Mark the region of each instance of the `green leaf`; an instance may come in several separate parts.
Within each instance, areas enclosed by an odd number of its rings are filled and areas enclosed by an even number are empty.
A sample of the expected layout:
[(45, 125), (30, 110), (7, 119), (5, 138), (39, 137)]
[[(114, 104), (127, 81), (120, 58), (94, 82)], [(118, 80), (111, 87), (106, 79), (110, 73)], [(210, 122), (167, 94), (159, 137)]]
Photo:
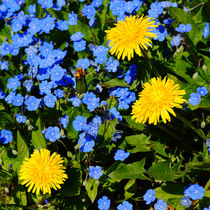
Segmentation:
[(12, 175), (10, 173), (5, 170), (0, 170), (0, 179), (4, 179), (9, 177)]
[(45, 138), (41, 132), (43, 129), (43, 125), (41, 119), (41, 118), (40, 116), (37, 120), (35, 127), (35, 128), (32, 133), (32, 143), (35, 149), (40, 148), (38, 149), (45, 148), (46, 144), (46, 140)]
[(209, 94), (203, 98), (202, 99), (199, 105), (199, 108), (203, 109), (210, 110), (210, 94)]
[(101, 13), (98, 14), (98, 15), (100, 18), (102, 28), (102, 30), (105, 24), (107, 12), (108, 5), (107, 0), (103, 0), (103, 7), (104, 7), (101, 12)]
[[(142, 152), (147, 152), (151, 150), (149, 146), (148, 147), (150, 136), (149, 137), (143, 134), (139, 134), (141, 135), (137, 135), (127, 136), (125, 139), (125, 141), (133, 148), (128, 148), (127, 151), (131, 153)], [(119, 148), (121, 148), (120, 145)], [(123, 147), (122, 149), (124, 149)]]
[(81, 78), (77, 79), (76, 80), (76, 92), (80, 94), (82, 94), (86, 92), (87, 92), (87, 85), (85, 77), (81, 76)]
[(162, 199), (167, 202), (170, 199), (175, 199), (175, 198), (179, 199), (183, 197), (184, 189), (184, 185), (179, 184), (175, 183), (177, 184), (163, 184), (162, 186), (155, 189), (155, 194), (156, 198), (161, 199)]
[(144, 129), (144, 125), (141, 123), (136, 123), (135, 120), (131, 119), (131, 116), (123, 116), (123, 117), (127, 122), (129, 127), (132, 128), (142, 131)]
[(177, 198), (173, 199), (175, 198), (172, 198), (167, 200), (167, 204), (170, 205), (170, 206), (176, 208), (174, 209), (184, 210), (187, 208), (185, 207), (180, 204), (181, 200)]
[(63, 197), (64, 196), (70, 197), (75, 196), (80, 194), (81, 185), (82, 181), (82, 173), (80, 169), (78, 168), (72, 168), (68, 170), (68, 180), (66, 181), (65, 182), (61, 189), (60, 193)]
[(0, 34), (0, 43), (5, 42), (5, 38), (7, 38), (10, 42), (11, 40), (11, 29), (10, 25), (5, 25), (4, 28), (1, 29)]
[(161, 143), (162, 142), (157, 141), (153, 141), (152, 143), (152, 147), (151, 145), (152, 149), (156, 150), (155, 151), (155, 153), (159, 154), (164, 157), (168, 157), (167, 153), (165, 152), (166, 148), (166, 145)]
[(143, 159), (140, 161), (129, 164), (120, 163), (115, 169), (115, 170), (111, 172), (108, 176), (113, 180), (128, 179), (134, 179), (149, 180), (149, 178), (144, 175), (145, 171), (144, 167), (145, 163), (145, 159)]
[(25, 141), (21, 135), (19, 131), (17, 133), (17, 143), (18, 159), (23, 160), (24, 158), (29, 156), (29, 150), (27, 145)]
[(185, 164), (187, 171), (195, 170), (208, 171), (209, 171), (210, 167), (210, 163), (209, 158), (207, 162), (190, 162), (186, 163), (186, 166)]
[(67, 114), (69, 118), (69, 122), (66, 129), (68, 133), (68, 138), (73, 139), (77, 138), (78, 134), (77, 132), (73, 127), (73, 121), (75, 120), (76, 116), (80, 115), (84, 116), (83, 111), (82, 113), (82, 108), (80, 108), (81, 110), (80, 112), (79, 108), (71, 107), (69, 107), (66, 114)]
[(129, 87), (129, 85), (123, 80), (117, 79), (119, 78), (116, 78), (112, 79), (106, 82), (102, 83), (102, 86), (109, 88), (116, 87)]
[(201, 209), (205, 209), (204, 208), (209, 206), (210, 200), (210, 190), (205, 190), (204, 195), (204, 196), (200, 202), (200, 205)]
[(108, 102), (107, 109), (111, 109), (112, 107), (116, 107), (118, 103), (118, 101), (116, 97), (115, 96), (111, 96), (106, 100), (107, 104)]
[(11, 193), (12, 198), (11, 199), (9, 203), (10, 204), (18, 204), (23, 206), (27, 206), (27, 198), (26, 194), (25, 189), (22, 185), (17, 185)]
[(99, 181), (91, 178), (89, 178), (89, 179), (83, 182), (83, 186), (84, 185), (88, 195), (92, 203), (93, 203), (97, 195), (99, 183)]
[(140, 81), (138, 80), (133, 80), (135, 81), (131, 84), (130, 89), (131, 90), (136, 89), (134, 88), (138, 88), (137, 87), (140, 83)]
[(20, 159), (12, 154), (11, 151), (4, 151), (3, 155), (2, 156), (2, 161), (3, 163), (2, 168), (7, 171), (10, 163), (11, 165), (12, 163), (12, 166), (13, 170), (18, 172), (21, 164), (22, 163), (22, 159)]
[(192, 29), (189, 33), (189, 37), (192, 41), (194, 45), (195, 46), (196, 46), (198, 42), (202, 39), (203, 31), (202, 27), (201, 29), (200, 26), (200, 25), (195, 23), (191, 17), (183, 10), (179, 8), (172, 7), (168, 9), (172, 18), (180, 23), (187, 24), (191, 24), (192, 28)]
[(124, 198), (125, 196), (124, 200), (127, 200), (133, 196), (134, 196), (136, 191), (137, 185), (135, 181), (137, 180), (134, 179), (132, 179), (128, 181), (124, 188), (125, 193), (124, 194)]
[(102, 123), (99, 128), (98, 136), (100, 136), (104, 138), (103, 142), (102, 142), (101, 146), (106, 146), (112, 139), (113, 133), (114, 135), (115, 129), (113, 128), (115, 128), (118, 121), (119, 120), (116, 119), (112, 120), (106, 120), (105, 123)]
[(149, 176), (155, 179), (156, 180), (169, 181), (173, 181), (179, 178), (184, 175), (182, 172), (176, 169), (171, 168), (170, 165), (170, 160), (166, 160), (168, 161), (157, 162), (159, 163), (153, 163), (153, 165), (149, 168), (147, 172)]

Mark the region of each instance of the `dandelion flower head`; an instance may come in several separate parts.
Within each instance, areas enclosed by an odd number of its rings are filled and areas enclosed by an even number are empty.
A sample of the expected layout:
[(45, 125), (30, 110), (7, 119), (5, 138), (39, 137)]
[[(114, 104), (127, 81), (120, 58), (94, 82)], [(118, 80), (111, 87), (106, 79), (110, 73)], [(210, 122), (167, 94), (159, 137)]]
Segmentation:
[(111, 47), (110, 51), (111, 55), (116, 54), (118, 60), (122, 55), (122, 60), (124, 60), (126, 56), (127, 57), (129, 61), (134, 55), (134, 51), (140, 56), (142, 55), (141, 48), (147, 50), (149, 45), (151, 48), (151, 38), (155, 37), (157, 38), (156, 34), (152, 32), (157, 26), (152, 18), (148, 17), (144, 17), (143, 14), (141, 17), (137, 16), (133, 15), (135, 16), (130, 15), (130, 17), (125, 17), (125, 21), (118, 21), (112, 29), (104, 31), (107, 33), (107, 40), (110, 40), (109, 47)]
[(173, 108), (182, 108), (181, 104), (187, 100), (183, 99), (183, 95), (185, 94), (185, 90), (181, 90), (178, 88), (180, 88), (178, 84), (175, 84), (173, 80), (165, 77), (163, 80), (159, 77), (157, 78), (152, 78), (149, 82), (145, 83), (144, 88), (139, 94), (139, 99), (135, 101), (134, 105), (132, 107), (132, 119), (136, 119), (135, 121), (138, 123), (144, 123), (148, 120), (150, 125), (151, 124), (157, 125), (157, 121), (158, 123), (161, 117), (164, 123), (171, 120), (169, 113), (170, 113), (175, 116), (176, 116), (175, 112), (174, 112)]
[(46, 149), (41, 149), (40, 152), (37, 148), (33, 153), (30, 158), (25, 158), (25, 159), (22, 164), (20, 170), (19, 179), (22, 180), (22, 184), (27, 186), (28, 187), (28, 191), (29, 193), (32, 189), (32, 193), (40, 194), (40, 189), (44, 194), (48, 193), (51, 194), (51, 188), (54, 188), (56, 190), (61, 188), (59, 184), (63, 184), (66, 179), (68, 178), (66, 173), (65, 172), (65, 168), (63, 165), (63, 160), (59, 154), (54, 153), (50, 156), (50, 151)]

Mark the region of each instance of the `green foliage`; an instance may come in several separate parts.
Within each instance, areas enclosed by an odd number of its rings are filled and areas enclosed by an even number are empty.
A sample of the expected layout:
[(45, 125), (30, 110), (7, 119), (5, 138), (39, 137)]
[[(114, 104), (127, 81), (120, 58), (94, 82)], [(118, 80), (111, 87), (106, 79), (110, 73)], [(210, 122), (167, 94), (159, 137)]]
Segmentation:
[[(126, 141), (128, 145), (131, 147), (126, 150), (131, 153), (142, 152), (149, 152), (151, 149), (149, 145), (150, 142), (149, 141), (150, 137), (145, 136), (147, 135), (141, 134), (140, 135), (136, 135), (128, 136), (125, 138), (125, 143)], [(122, 146), (119, 146), (120, 148), (125, 149), (122, 144)]]
[(147, 172), (149, 176), (154, 178), (155, 180), (168, 181), (173, 181), (179, 178), (184, 175), (180, 170), (180, 164), (178, 163), (172, 167), (170, 165), (171, 160), (166, 160), (168, 161), (157, 162), (159, 163), (153, 163), (153, 165), (149, 168)]
[(29, 150), (25, 140), (22, 136), (18, 130), (17, 135), (17, 150), (18, 154), (17, 157), (21, 160), (22, 160), (26, 157), (29, 157)]
[(35, 149), (38, 148), (40, 149), (45, 147), (46, 145), (46, 140), (42, 133), (40, 132), (43, 130), (43, 126), (40, 116), (37, 120), (34, 130), (32, 132), (32, 139), (31, 141)]
[(90, 179), (84, 181), (83, 184), (84, 185), (87, 192), (87, 194), (89, 197), (92, 203), (93, 203), (97, 195), (99, 183), (99, 181), (92, 178), (88, 178)]
[[(7, 16), (1, 10), (0, 31), (0, 90), (8, 96), (12, 92), (23, 95), (24, 99), (22, 106), (14, 106), (14, 101), (9, 102), (0, 94), (0, 132), (4, 129), (11, 131), (13, 139), (7, 144), (3, 144), (4, 138), (0, 136), (0, 209), (68, 209), (76, 210), (97, 209), (99, 199), (106, 195), (111, 201), (110, 209), (117, 209), (117, 205), (125, 200), (133, 204), (133, 209), (153, 209), (154, 202), (146, 206), (143, 196), (148, 189), (154, 189), (156, 198), (166, 201), (169, 209), (186, 210), (180, 203), (180, 199), (184, 196), (185, 187), (196, 183), (205, 188), (204, 198), (193, 202), (189, 209), (203, 209), (209, 206), (210, 200), (210, 183), (209, 179), (210, 163), (209, 149), (206, 143), (210, 136), (210, 77), (209, 36), (204, 39), (203, 34), (205, 23), (210, 22), (210, 4), (208, 0), (180, 1), (171, 1), (177, 3), (179, 7), (167, 7), (157, 19), (168, 33), (164, 41), (152, 40), (152, 46), (142, 51), (142, 56), (135, 55), (130, 61), (120, 59), (117, 71), (111, 72), (106, 69), (106, 62), (99, 64), (91, 49), (101, 45), (108, 48), (107, 36), (105, 31), (115, 26), (117, 18), (109, 6), (112, 1), (104, 0), (94, 16), (94, 24), (90, 27), (90, 21), (82, 11), (85, 5), (90, 5), (93, 1), (80, 2), (76, 0), (66, 1), (65, 5), (60, 9), (54, 7), (45, 9), (36, 0), (25, 0), (19, 11), (24, 11), (25, 15), (29, 15), (28, 8), (31, 4), (36, 4), (36, 14), (26, 17), (27, 22), (18, 33), (13, 31), (11, 25), (18, 16), (18, 12)], [(122, 103), (127, 103), (132, 96), (118, 89), (117, 96), (111, 91), (119, 88), (127, 88), (138, 100), (145, 83), (154, 77), (170, 78), (187, 93), (183, 96), (187, 101), (178, 108), (173, 109), (177, 116), (171, 116), (171, 121), (164, 125), (161, 118), (157, 126), (147, 123), (137, 123), (132, 118), (132, 109), (135, 99), (131, 100), (128, 108), (119, 108)], [(58, 190), (52, 189), (52, 194), (42, 194), (36, 195), (31, 192), (27, 192), (28, 187), (24, 186), (19, 178), (19, 170), (25, 158), (30, 157), (34, 150), (42, 148), (50, 150), (51, 154), (55, 152), (61, 155), (64, 161), (65, 170), (68, 177)], [(56, 63), (46, 69), (48, 74), (44, 80), (53, 85), (50, 93), (56, 96), (55, 89), (62, 89), (65, 95), (58, 99), (54, 107), (47, 107), (44, 99), (45, 95), (40, 92), (40, 84), (42, 80), (37, 77), (39, 73), (46, 70), (39, 65), (29, 65), (30, 58), (35, 63), (37, 57), (43, 61), (48, 49), (43, 55), (39, 55), (40, 48), (44, 42), (52, 43), (56, 55), (53, 59), (49, 56), (48, 63), (55, 59)], [(30, 22), (37, 18), (40, 23), (49, 14), (54, 18), (55, 28), (48, 33), (41, 31), (32, 36), (29, 44), (20, 48), (17, 56), (8, 53), (3, 55), (1, 46), (4, 41), (14, 46), (13, 39), (18, 34), (24, 38), (23, 42), (27, 41), (25, 37)], [(59, 65), (66, 70), (65, 75), (73, 80), (68, 84), (63, 85), (51, 80), (51, 67)], [(83, 39), (86, 43), (86, 49), (77, 53), (74, 49), (74, 43), (69, 37), (79, 31), (84, 35)], [(73, 121), (79, 115), (87, 118), (87, 125), (93, 124), (97, 126), (88, 131), (87, 127), (78, 133), (73, 126)], [(77, 80), (75, 76), (77, 60), (87, 58), (90, 62), (90, 66), (85, 69), (85, 76)], [(197, 92), (197, 87), (206, 87), (208, 92), (196, 106), (189, 103), (190, 94)], [(84, 93), (93, 92), (99, 100), (97, 107), (91, 112), (83, 100)], [(54, 142), (47, 140), (43, 132), (50, 126), (57, 126), (60, 130), (61, 137)], [(69, 25), (67, 30), (62, 31), (57, 28), (58, 20), (69, 21), (69, 14), (73, 11), (77, 16), (78, 20), (76, 25)], [(79, 136), (83, 133), (91, 139), (84, 144), (95, 142), (91, 151), (83, 152), (78, 142)], [(28, 96), (34, 96), (41, 101), (36, 111), (29, 111), (25, 103)], [(97, 180), (89, 177), (89, 169), (91, 165), (102, 167), (103, 175)], [(23, 73), (23, 79), (19, 79), (21, 85), (15, 90), (8, 87), (8, 78), (19, 76)], [(153, 1), (144, 1), (139, 10), (134, 12), (139, 15), (147, 15)], [(115, 160), (115, 153), (119, 148), (131, 154), (123, 161)], [(191, 24), (192, 30), (188, 32), (179, 33), (175, 29), (181, 24)], [(137, 66), (136, 76), (130, 83), (124, 78), (131, 79), (128, 74), (132, 64)], [(39, 51), (31, 58), (26, 54), (26, 50), (30, 45)], [(180, 46), (172, 47), (171, 40), (180, 33), (181, 39)], [(16, 114), (24, 114), (27, 118), (26, 123), (17, 123)], [(24, 83), (27, 79), (34, 82), (31, 91), (26, 90)], [(61, 119), (65, 114), (70, 118), (66, 127), (62, 124)], [(70, 99), (76, 96), (82, 101), (77, 107)], [(61, 60), (56, 56), (59, 49), (67, 55)], [(8, 62), (9, 70), (3, 70), (2, 61)], [(91, 121), (97, 116), (101, 118), (101, 124)], [(163, 21), (170, 18), (174, 20), (166, 26)], [(111, 57), (118, 59), (108, 51), (107, 60)], [(111, 108), (116, 108), (119, 113), (111, 113)], [(96, 87), (99, 83), (101, 90), (97, 92)], [(189, 8), (189, 12), (184, 11), (184, 7)], [(88, 135), (92, 131), (98, 135)], [(116, 140), (112, 137), (117, 135)], [(123, 97), (127, 98), (122, 102)]]
[(80, 194), (80, 189), (82, 181), (82, 173), (80, 169), (78, 168), (71, 168), (68, 173), (68, 179), (64, 184), (61, 191), (60, 190), (60, 195), (62, 196), (69, 197), (76, 196)]
[(126, 179), (135, 179), (148, 180), (149, 178), (144, 175), (145, 171), (144, 167), (145, 163), (145, 159), (143, 159), (143, 160), (129, 164), (120, 163), (112, 172), (107, 175), (113, 180)]

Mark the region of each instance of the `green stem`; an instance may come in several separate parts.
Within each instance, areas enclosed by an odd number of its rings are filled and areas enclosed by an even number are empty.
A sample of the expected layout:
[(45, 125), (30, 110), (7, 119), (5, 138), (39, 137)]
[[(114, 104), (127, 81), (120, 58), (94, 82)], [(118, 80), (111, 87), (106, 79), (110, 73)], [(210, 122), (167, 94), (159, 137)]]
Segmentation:
[(210, 179), (209, 179), (204, 188), (205, 192), (206, 191), (209, 189), (210, 185)]
[(180, 120), (187, 126), (192, 129), (196, 134), (197, 132), (198, 137), (199, 135), (205, 142), (206, 138), (205, 135), (199, 130), (194, 127), (191, 123), (190, 121), (189, 121), (184, 117), (180, 114), (178, 113), (176, 113), (176, 117)]
[(141, 51), (143, 55), (146, 60), (152, 67), (153, 72), (156, 77), (159, 77), (159, 74), (155, 66), (154, 64), (153, 66), (153, 64), (150, 60), (146, 52), (142, 47), (141, 50)]

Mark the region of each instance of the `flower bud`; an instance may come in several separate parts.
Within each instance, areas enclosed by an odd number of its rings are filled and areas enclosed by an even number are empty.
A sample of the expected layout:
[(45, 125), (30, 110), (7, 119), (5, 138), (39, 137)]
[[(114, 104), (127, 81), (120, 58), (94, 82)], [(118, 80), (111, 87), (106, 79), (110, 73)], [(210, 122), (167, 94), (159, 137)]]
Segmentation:
[(204, 64), (202, 67), (202, 68), (206, 73), (207, 68), (208, 67)]
[(12, 150), (12, 154), (16, 156), (17, 155), (17, 151), (13, 149)]
[(192, 77), (194, 80), (198, 78), (198, 72), (195, 72)]
[(205, 121), (202, 121), (201, 124), (201, 128), (205, 128), (206, 125)]

